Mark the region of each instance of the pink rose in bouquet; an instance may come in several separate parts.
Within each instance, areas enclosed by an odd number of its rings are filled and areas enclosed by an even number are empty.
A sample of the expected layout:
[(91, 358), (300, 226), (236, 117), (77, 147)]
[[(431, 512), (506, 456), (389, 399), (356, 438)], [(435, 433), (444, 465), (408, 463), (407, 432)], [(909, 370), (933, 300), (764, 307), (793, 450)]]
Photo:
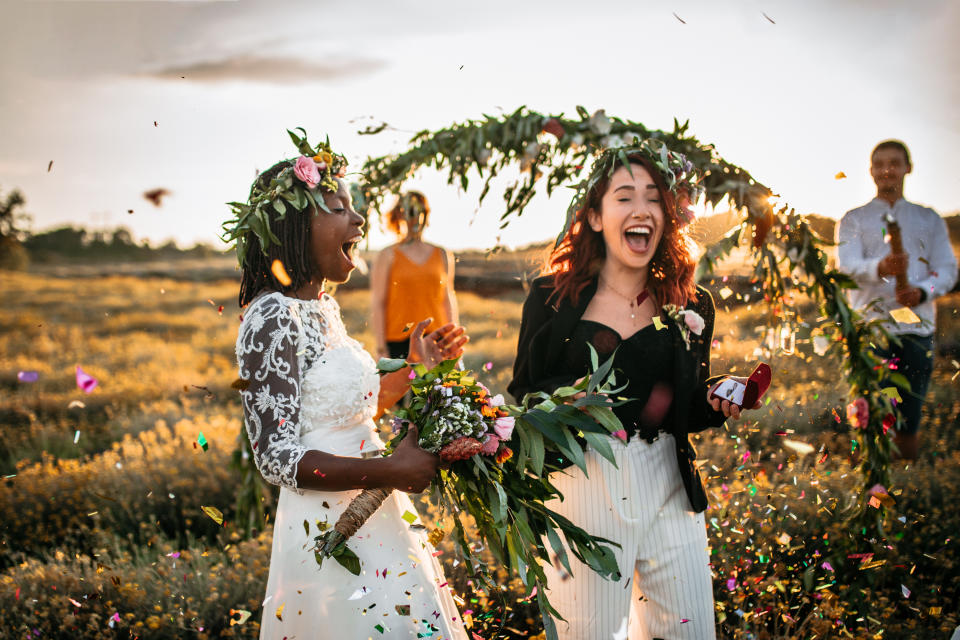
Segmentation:
[(499, 437), (504, 440), (509, 440), (512, 435), (514, 427), (514, 418), (511, 416), (506, 416), (502, 417), (498, 417), (495, 421), (494, 426), (494, 430)]

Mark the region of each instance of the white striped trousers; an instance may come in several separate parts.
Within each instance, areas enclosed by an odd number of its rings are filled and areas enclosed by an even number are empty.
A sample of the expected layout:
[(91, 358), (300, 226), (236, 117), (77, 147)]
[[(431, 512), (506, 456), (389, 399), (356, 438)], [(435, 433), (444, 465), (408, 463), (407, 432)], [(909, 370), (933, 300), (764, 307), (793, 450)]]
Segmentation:
[(586, 453), (588, 476), (575, 466), (550, 477), (565, 499), (548, 502), (548, 506), (592, 534), (620, 543), (621, 549), (614, 548), (622, 577), (619, 583), (601, 578), (567, 551), (574, 577), (570, 577), (557, 561), (546, 567), (550, 602), (565, 619), (556, 621), (561, 640), (714, 640), (715, 627), (708, 545), (703, 514), (691, 511), (677, 464), (674, 436), (662, 434), (653, 444), (636, 438), (625, 444), (616, 439), (611, 443), (619, 468), (615, 468), (593, 450)]

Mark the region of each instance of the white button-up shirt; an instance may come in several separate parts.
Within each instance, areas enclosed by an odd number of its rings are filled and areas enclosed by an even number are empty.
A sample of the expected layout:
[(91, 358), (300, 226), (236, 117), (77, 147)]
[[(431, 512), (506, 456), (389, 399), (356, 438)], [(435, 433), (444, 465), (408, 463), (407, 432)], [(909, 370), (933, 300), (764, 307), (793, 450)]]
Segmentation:
[[(838, 245), (837, 266), (839, 270), (850, 275), (858, 284), (859, 289), (851, 290), (849, 297), (851, 304), (858, 309), (864, 309), (872, 300), (880, 299), (876, 310), (867, 312), (867, 318), (884, 317), (886, 327), (894, 334), (931, 335), (935, 328), (935, 313), (934, 298), (943, 295), (953, 287), (957, 277), (957, 261), (952, 249), (946, 224), (934, 210), (900, 199), (892, 205), (880, 198), (876, 198), (867, 204), (846, 213), (837, 226), (836, 237)], [(877, 272), (879, 262), (892, 251), (885, 237), (888, 214), (899, 224), (904, 252), (908, 254), (907, 278), (910, 284), (923, 290), (927, 300), (911, 309), (923, 321), (919, 323), (898, 323), (889, 315), (889, 311), (901, 307), (895, 296), (895, 276), (880, 278)]]

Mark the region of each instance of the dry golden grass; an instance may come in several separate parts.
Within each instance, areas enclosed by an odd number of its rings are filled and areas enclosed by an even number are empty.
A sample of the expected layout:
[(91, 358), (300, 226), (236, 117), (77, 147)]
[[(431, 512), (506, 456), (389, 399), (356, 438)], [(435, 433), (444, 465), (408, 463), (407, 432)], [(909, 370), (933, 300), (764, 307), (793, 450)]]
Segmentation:
[[(270, 533), (239, 546), (232, 538), (234, 476), (228, 465), (240, 427), (240, 407), (229, 383), (236, 377), (233, 347), (239, 320), (235, 281), (191, 282), (118, 276), (88, 279), (0, 273), (6, 303), (0, 311), (0, 472), (8, 476), (0, 486), (0, 542), (4, 548), (0, 589), (0, 636), (23, 637), (37, 629), (47, 637), (116, 637), (107, 620), (118, 612), (117, 629), (144, 637), (255, 637)], [(847, 459), (851, 443), (847, 426), (833, 417), (842, 414), (846, 390), (839, 363), (813, 356), (801, 333), (795, 354), (763, 355), (764, 308), (719, 305), (713, 370), (746, 373), (760, 357), (769, 358), (776, 374), (768, 405), (741, 421), (698, 438), (712, 499), (707, 516), (713, 553), (719, 630), (723, 638), (794, 638), (859, 637), (905, 638), (942, 636), (958, 622), (957, 514), (950, 499), (960, 487), (957, 422), (960, 406), (952, 357), (939, 357), (924, 426), (927, 448), (918, 464), (893, 469), (896, 507), (885, 516), (887, 538), (871, 540), (852, 535), (841, 513), (862, 488)], [(497, 393), (509, 382), (523, 295), (517, 290), (495, 298), (460, 292), (461, 319), (473, 337), (465, 361)], [(448, 574), (478, 621), (474, 629), (485, 638), (520, 638), (538, 630), (529, 606), (517, 601), (519, 588), (512, 582), (503, 611), (497, 597), (469, 590), (467, 576), (447, 562)], [(367, 326), (368, 291), (345, 288), (336, 294), (351, 334), (372, 348), (372, 336)], [(941, 301), (941, 342), (957, 341), (956, 298)], [(89, 396), (75, 387), (74, 368), (78, 363), (101, 383)], [(884, 563), (865, 571), (845, 556), (851, 550), (874, 553)], [(814, 453), (803, 456), (784, 446), (782, 430), (814, 447)], [(228, 519), (224, 530), (200, 511), (200, 506), (217, 506)], [(251, 610), (255, 616), (243, 625), (229, 625), (230, 609)], [(17, 383), (20, 370), (39, 371), (38, 383)], [(206, 453), (193, 446), (201, 429), (211, 446)], [(180, 578), (167, 553), (183, 552)], [(437, 522), (440, 514), (420, 500), (428, 521)], [(865, 591), (845, 585), (869, 577)], [(900, 585), (914, 594), (904, 599)]]

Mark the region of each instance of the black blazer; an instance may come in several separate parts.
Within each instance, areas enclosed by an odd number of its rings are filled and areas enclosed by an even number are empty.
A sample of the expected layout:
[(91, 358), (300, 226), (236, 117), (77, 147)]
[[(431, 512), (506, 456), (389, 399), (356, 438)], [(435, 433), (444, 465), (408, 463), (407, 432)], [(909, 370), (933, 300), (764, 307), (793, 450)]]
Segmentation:
[[(674, 399), (670, 410), (679, 468), (693, 512), (706, 510), (707, 498), (699, 471), (694, 464), (696, 453), (687, 435), (722, 425), (725, 419), (722, 413), (714, 411), (706, 399), (707, 390), (723, 376), (711, 378), (709, 357), (715, 314), (713, 299), (708, 291), (698, 286), (695, 298), (689, 302), (686, 308), (695, 310), (704, 320), (705, 326), (700, 336), (690, 335), (689, 351), (677, 326), (665, 313), (661, 316), (671, 335), (674, 346)], [(593, 279), (580, 294), (578, 304), (574, 306), (567, 298), (561, 302), (549, 299), (554, 290), (552, 274), (534, 280), (523, 308), (513, 379), (506, 389), (519, 401), (527, 392), (540, 391), (551, 392), (561, 386), (571, 384), (585, 372), (562, 371), (561, 346), (569, 337), (596, 292), (598, 279)]]

